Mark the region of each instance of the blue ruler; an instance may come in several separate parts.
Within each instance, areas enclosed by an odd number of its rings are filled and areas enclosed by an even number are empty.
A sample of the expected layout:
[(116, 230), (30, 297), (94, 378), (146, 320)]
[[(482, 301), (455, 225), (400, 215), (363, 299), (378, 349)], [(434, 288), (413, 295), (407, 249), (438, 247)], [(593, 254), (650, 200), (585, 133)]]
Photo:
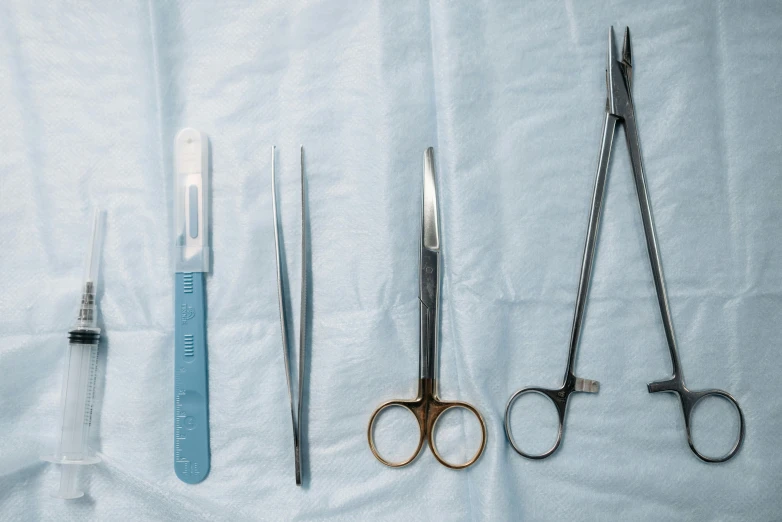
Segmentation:
[(208, 372), (206, 343), (204, 273), (176, 273), (175, 326), (175, 473), (183, 481), (189, 483), (200, 483), (209, 472), (210, 464), (209, 430), (208, 419)]

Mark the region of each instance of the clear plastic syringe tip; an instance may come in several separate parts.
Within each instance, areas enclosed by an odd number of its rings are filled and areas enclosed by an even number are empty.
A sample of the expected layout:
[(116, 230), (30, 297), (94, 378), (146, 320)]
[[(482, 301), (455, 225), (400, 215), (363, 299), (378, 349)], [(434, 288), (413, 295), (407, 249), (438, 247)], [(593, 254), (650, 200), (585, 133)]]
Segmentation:
[(99, 208), (95, 208), (91, 240), (91, 244), (88, 254), (82, 288), (82, 294), (77, 321), (77, 327), (81, 327), (94, 328), (97, 323), (97, 317), (95, 299), (96, 290), (99, 274), (100, 258), (102, 247), (104, 220), (104, 214)]

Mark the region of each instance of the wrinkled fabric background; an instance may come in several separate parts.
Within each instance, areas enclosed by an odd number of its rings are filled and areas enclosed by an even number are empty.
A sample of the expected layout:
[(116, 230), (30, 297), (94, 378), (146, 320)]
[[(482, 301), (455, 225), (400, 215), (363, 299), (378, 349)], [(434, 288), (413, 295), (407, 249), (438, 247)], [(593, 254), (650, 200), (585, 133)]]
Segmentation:
[[(391, 519), (770, 520), (780, 517), (782, 404), (779, 385), (782, 289), (782, 179), (780, 175), (782, 100), (782, 6), (774, 2), (169, 2), (10, 2), (0, 4), (0, 246), (0, 518), (11, 520)], [(631, 27), (634, 53), (634, 96), (652, 204), (685, 376), (693, 389), (717, 387), (733, 392), (746, 415), (746, 442), (737, 457), (721, 466), (702, 463), (688, 450), (680, 405), (673, 394), (648, 394), (645, 383), (670, 376), (670, 369), (622, 127), (617, 132), (577, 373), (602, 382), (599, 394), (572, 397), (562, 447), (547, 461), (527, 461), (511, 451), (501, 427), (506, 399), (521, 385), (557, 386), (563, 372), (603, 117), (607, 28)], [(178, 128), (194, 126), (211, 137), (213, 270), (207, 278), (212, 473), (198, 486), (185, 485), (173, 473), (172, 142)], [(409, 467), (389, 470), (374, 459), (366, 444), (366, 422), (380, 401), (414, 395), (418, 361), (417, 256), (423, 150), (435, 146), (443, 240), (440, 389), (443, 398), (467, 400), (483, 412), (490, 432), (484, 456), (471, 470), (455, 472), (438, 465), (428, 449)], [(60, 474), (38, 458), (55, 445), (66, 331), (73, 323), (93, 206), (108, 210), (99, 299), (104, 340), (101, 345), (93, 445), (103, 459), (80, 476), (88, 496), (70, 503), (48, 497)], [(305, 487), (294, 486), (292, 441), (277, 308), (270, 186), (270, 146), (275, 143), (294, 338), (299, 314), (299, 144), (304, 144), (311, 255), (310, 327), (305, 394)], [(718, 450), (729, 445), (736, 424), (729, 406), (715, 399), (698, 410), (699, 443)], [(554, 429), (553, 413), (542, 401), (524, 400), (513, 419), (518, 434), (542, 450)], [(450, 449), (476, 442), (467, 419), (452, 414), (437, 439)], [(377, 433), (389, 449), (395, 436), (410, 448), (410, 418), (392, 414)]]

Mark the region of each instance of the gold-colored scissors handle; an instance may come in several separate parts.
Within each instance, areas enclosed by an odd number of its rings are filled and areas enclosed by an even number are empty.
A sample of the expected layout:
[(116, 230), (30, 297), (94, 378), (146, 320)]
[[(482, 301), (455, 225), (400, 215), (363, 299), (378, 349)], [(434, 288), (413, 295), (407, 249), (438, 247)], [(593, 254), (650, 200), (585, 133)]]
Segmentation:
[[(432, 379), (421, 379), (419, 386), (419, 393), (417, 399), (407, 400), (391, 400), (380, 405), (373, 413), (369, 421), (367, 433), (369, 446), (374, 456), (382, 463), (390, 467), (402, 467), (412, 462), (422, 450), (425, 438), (438, 462), (451, 469), (463, 469), (469, 467), (477, 461), (484, 451), (487, 439), (487, 429), (482, 415), (470, 404), (463, 402), (446, 402), (439, 400), (434, 392), (434, 383)], [(449, 462), (442, 457), (438, 451), (434, 439), (434, 434), (437, 423), (442, 414), (453, 408), (462, 408), (472, 413), (477, 419), (481, 427), (481, 440), (479, 449), (468, 461), (456, 464)], [(390, 407), (401, 407), (411, 412), (416, 419), (419, 427), (419, 442), (413, 454), (406, 460), (397, 462), (389, 461), (381, 456), (375, 444), (374, 437), (374, 425), (380, 413)]]
[[(394, 400), (388, 401), (380, 405), (374, 412), (370, 418), (367, 434), (370, 448), (374, 456), (382, 463), (387, 466), (396, 468), (405, 466), (414, 460), (420, 452), (423, 446), (425, 438), (424, 421), (425, 410), (423, 407), (423, 401), (421, 398), (412, 400)], [(416, 418), (419, 428), (419, 440), (416, 449), (410, 457), (403, 461), (396, 462), (385, 459), (380, 454), (375, 444), (374, 437), (374, 425), (380, 413), (385, 410), (393, 407), (400, 407), (405, 409), (412, 413)]]
[[(475, 463), (482, 454), (485, 448), (487, 437), (487, 432), (484, 420), (481, 414), (471, 404), (456, 401), (452, 402), (442, 402), (435, 397), (430, 404), (429, 414), (427, 419), (430, 424), (428, 431), (428, 439), (429, 445), (436, 459), (445, 466), (451, 469), (463, 469), (468, 467)], [(481, 439), (480, 446), (476, 453), (470, 459), (464, 463), (458, 464), (451, 463), (445, 460), (438, 452), (434, 439), (434, 435), (437, 422), (443, 413), (454, 408), (462, 408), (472, 413), (478, 421), (481, 427)]]

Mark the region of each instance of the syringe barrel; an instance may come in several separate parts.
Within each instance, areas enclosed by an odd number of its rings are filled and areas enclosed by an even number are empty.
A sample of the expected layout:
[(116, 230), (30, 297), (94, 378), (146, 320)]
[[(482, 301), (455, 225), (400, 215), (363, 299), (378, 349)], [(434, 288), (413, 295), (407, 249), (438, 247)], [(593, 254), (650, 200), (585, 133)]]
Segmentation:
[(87, 441), (92, 415), (92, 406), (94, 394), (100, 328), (73, 328), (69, 333), (69, 345), (66, 357), (61, 398), (62, 424), (56, 459), (62, 461), (81, 461), (89, 457)]

